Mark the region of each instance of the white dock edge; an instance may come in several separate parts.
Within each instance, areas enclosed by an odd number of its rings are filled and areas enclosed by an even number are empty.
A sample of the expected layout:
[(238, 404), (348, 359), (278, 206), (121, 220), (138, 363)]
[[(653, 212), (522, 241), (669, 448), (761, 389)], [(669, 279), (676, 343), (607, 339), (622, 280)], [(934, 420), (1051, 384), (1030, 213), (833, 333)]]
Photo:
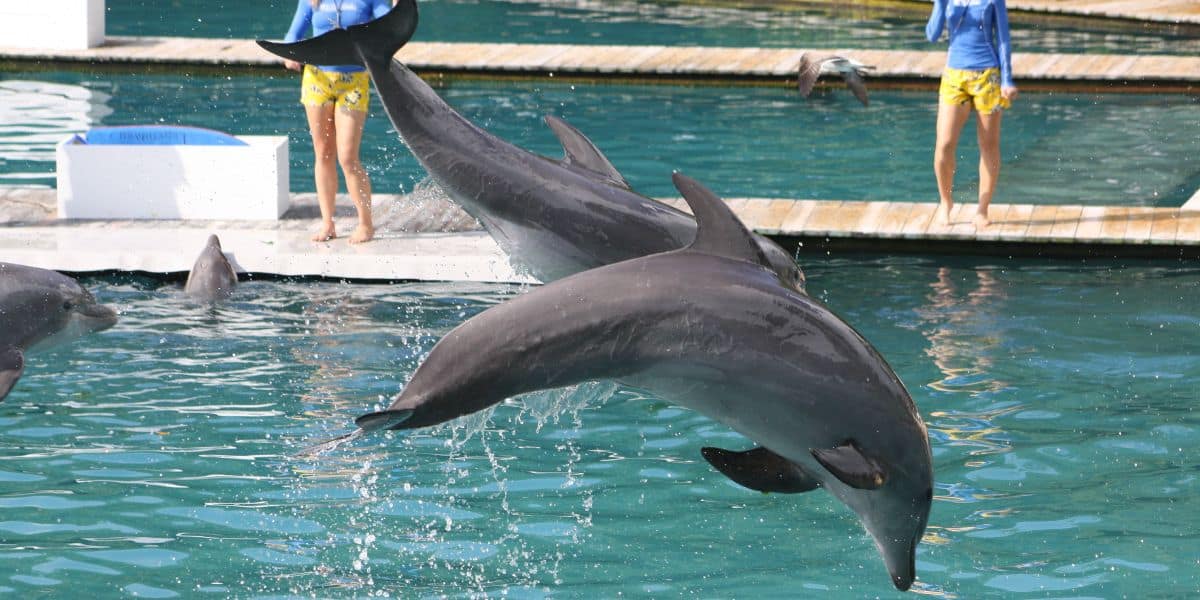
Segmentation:
[(290, 200), (288, 189), (288, 140), (286, 136), (237, 136), (246, 146), (154, 145), (91, 145), (79, 142), (74, 136), (58, 144), (56, 151), (58, 216), (65, 219), (171, 219), (276, 220), (288, 209)]
[(1184, 203), (1181, 209), (1187, 211), (1200, 211), (1200, 189), (1197, 190), (1191, 197), (1191, 198)]
[(191, 269), (209, 234), (219, 234), (224, 251), (239, 271), (275, 275), (394, 281), (400, 280), (529, 283), (537, 280), (516, 271), (489, 235), (483, 232), (410, 234), (406, 233), (382, 234), (370, 243), (352, 246), (344, 238), (321, 244), (311, 242), (308, 229), (232, 229), (197, 227), (142, 227), (126, 224), (91, 227), (35, 226), (3, 229), (0, 238), (0, 261), (70, 272), (117, 270), (156, 273), (184, 273)]
[(6, 46), (39, 49), (86, 49), (103, 45), (105, 41), (105, 0), (2, 0), (0, 4), (0, 38)]

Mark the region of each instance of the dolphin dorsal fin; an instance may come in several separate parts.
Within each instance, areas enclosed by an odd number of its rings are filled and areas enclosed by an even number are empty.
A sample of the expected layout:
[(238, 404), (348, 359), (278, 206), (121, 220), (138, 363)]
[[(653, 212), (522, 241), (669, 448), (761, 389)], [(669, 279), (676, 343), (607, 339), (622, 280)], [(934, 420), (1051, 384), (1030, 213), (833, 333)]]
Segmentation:
[(877, 489), (885, 483), (887, 477), (885, 471), (878, 461), (864, 454), (853, 440), (848, 440), (841, 445), (831, 449), (812, 449), (811, 454), (821, 465), (843, 483), (853, 488), (869, 490)]
[(614, 184), (627, 189), (631, 189), (628, 183), (607, 158), (595, 145), (592, 141), (576, 128), (559, 118), (547, 114), (544, 119), (559, 140), (564, 150), (564, 163), (583, 168), (598, 174)]
[(732, 211), (725, 202), (697, 181), (676, 171), (672, 177), (675, 185), (691, 209), (697, 221), (697, 230), (696, 237), (687, 250), (746, 261), (766, 267), (771, 266), (754, 236)]

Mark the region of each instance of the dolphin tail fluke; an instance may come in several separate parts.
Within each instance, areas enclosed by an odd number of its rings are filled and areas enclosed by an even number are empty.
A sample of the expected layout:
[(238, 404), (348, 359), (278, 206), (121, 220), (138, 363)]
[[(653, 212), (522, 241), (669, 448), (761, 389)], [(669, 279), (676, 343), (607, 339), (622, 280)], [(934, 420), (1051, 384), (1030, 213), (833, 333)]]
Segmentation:
[(308, 64), (339, 65), (351, 65), (386, 64), (398, 50), (410, 40), (416, 29), (418, 17), (416, 0), (399, 0), (390, 12), (379, 18), (363, 24), (341, 29), (335, 29), (315, 38), (292, 43), (281, 43), (262, 40), (256, 41), (262, 48), (280, 57)]

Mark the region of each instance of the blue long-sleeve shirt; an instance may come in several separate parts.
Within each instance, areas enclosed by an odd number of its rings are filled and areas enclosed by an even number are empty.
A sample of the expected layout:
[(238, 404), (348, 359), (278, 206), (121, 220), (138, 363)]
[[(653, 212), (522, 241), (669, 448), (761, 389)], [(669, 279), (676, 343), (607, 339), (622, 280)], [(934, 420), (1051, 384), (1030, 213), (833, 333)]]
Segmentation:
[[(339, 27), (343, 28), (367, 22), (387, 14), (392, 8), (392, 0), (321, 0), (318, 6), (315, 10), (310, 0), (298, 0), (298, 7), (284, 41), (291, 43), (307, 38), (310, 31), (314, 37)], [(322, 70), (344, 73), (362, 71), (363, 67), (356, 65), (341, 65), (327, 66), (321, 65)]]
[(949, 49), (947, 67), (966, 70), (981, 70), (999, 66), (1002, 86), (1014, 87), (1011, 64), (1011, 44), (1005, 0), (934, 0), (934, 6), (926, 28), (926, 37), (931, 42), (937, 42), (945, 28), (949, 30)]

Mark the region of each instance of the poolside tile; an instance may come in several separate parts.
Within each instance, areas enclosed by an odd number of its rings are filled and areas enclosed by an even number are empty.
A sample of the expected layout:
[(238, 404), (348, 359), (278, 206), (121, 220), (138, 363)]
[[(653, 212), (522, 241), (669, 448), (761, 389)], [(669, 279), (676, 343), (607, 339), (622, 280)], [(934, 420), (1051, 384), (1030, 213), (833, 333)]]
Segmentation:
[(1011, 204), (1002, 221), (993, 221), (992, 227), (997, 227), (998, 239), (1006, 241), (1019, 241), (1023, 240), (1032, 218), (1035, 207), (1029, 204)]
[(1180, 209), (1158, 208), (1155, 212), (1152, 224), (1149, 243), (1156, 244), (1175, 244), (1179, 222)]
[(793, 76), (797, 74), (802, 53), (799, 51), (778, 51), (777, 58), (772, 62), (764, 63), (764, 66), (769, 66), (769, 70), (765, 73), (777, 76)]
[(1113, 207), (1105, 207), (1104, 214), (1101, 225), (1101, 236), (1106, 242), (1117, 243), (1121, 243), (1124, 239), (1125, 233), (1128, 228), (1129, 219), (1133, 207), (1117, 206)]
[[(753, 198), (748, 201), (746, 207), (739, 216), (747, 226), (752, 228), (757, 231), (765, 231), (772, 228), (765, 227), (765, 222), (768, 220), (771, 207), (774, 203), (781, 201), (765, 198)], [(782, 220), (781, 214), (778, 220)]]
[(1000, 240), (1000, 223), (1004, 223), (1011, 209), (1011, 205), (1007, 204), (997, 204), (993, 203), (989, 208), (989, 226), (982, 230), (977, 230), (974, 237), (979, 240)]
[(914, 203), (907, 217), (904, 227), (901, 232), (901, 236), (905, 238), (916, 238), (923, 237), (930, 226), (935, 211), (937, 207), (937, 203)]
[(1093, 242), (1103, 240), (1102, 230), (1105, 207), (1099, 206), (1087, 206), (1082, 209), (1079, 219), (1079, 222), (1075, 232), (1075, 240), (1079, 242)]
[(807, 221), (816, 208), (817, 201), (811, 200), (797, 200), (787, 214), (780, 226), (781, 233), (797, 235), (804, 233)]
[(842, 237), (854, 236), (858, 229), (858, 226), (872, 203), (864, 201), (846, 201), (841, 203), (834, 215), (834, 219), (829, 229), (830, 233)]
[(1082, 213), (1083, 207), (1076, 205), (1063, 205), (1058, 207), (1055, 217), (1055, 222), (1053, 227), (1050, 232), (1050, 236), (1056, 241), (1074, 241), (1076, 230), (1079, 225), (1079, 220)]
[(890, 202), (885, 212), (879, 220), (875, 229), (875, 233), (881, 237), (893, 238), (900, 237), (907, 221), (908, 217), (916, 203), (908, 202)]
[(872, 236), (878, 228), (880, 222), (893, 203), (886, 201), (869, 202), (866, 210), (862, 215), (860, 220), (854, 227), (852, 234), (859, 237), (865, 237)]
[(1138, 244), (1147, 243), (1151, 234), (1154, 214), (1153, 209), (1145, 207), (1134, 207), (1130, 209), (1129, 221), (1124, 238), (1125, 242)]
[(815, 208), (805, 224), (805, 229), (807, 233), (818, 235), (823, 235), (827, 234), (835, 228), (838, 222), (839, 212), (842, 202), (838, 201), (820, 201)]

